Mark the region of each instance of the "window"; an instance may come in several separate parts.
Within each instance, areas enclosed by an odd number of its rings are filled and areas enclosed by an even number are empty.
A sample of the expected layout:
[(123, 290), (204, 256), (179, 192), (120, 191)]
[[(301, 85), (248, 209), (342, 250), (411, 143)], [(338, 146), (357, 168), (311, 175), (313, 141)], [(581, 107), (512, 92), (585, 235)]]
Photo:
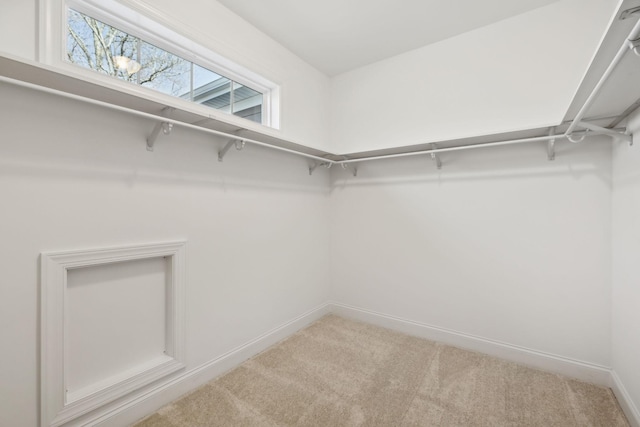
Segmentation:
[[(161, 16), (148, 17), (113, 0), (41, 0), (42, 17), (45, 29), (40, 38), (40, 57), (43, 62), (60, 67), (79, 77), (154, 98), (150, 91), (198, 105), (187, 109), (196, 109), (200, 114), (213, 116), (211, 109), (272, 127), (278, 128), (277, 104), (279, 88), (263, 77), (234, 63), (186, 37), (159, 23), (168, 21)], [(128, 85), (134, 85), (143, 89), (139, 91)], [(58, 44), (53, 40), (57, 38), (63, 40)], [(151, 18), (160, 18), (158, 22)]]

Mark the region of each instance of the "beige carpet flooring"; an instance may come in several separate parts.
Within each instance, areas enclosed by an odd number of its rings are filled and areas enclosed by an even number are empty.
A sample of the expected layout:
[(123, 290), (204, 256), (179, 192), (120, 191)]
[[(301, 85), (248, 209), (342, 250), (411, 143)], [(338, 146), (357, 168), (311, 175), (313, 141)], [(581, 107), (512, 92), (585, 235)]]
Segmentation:
[(137, 427), (255, 426), (601, 426), (629, 426), (611, 390), (564, 377), (532, 369), (484, 355), (405, 335), (377, 327), (329, 315), (246, 362), (227, 374), (209, 383), (138, 423)]

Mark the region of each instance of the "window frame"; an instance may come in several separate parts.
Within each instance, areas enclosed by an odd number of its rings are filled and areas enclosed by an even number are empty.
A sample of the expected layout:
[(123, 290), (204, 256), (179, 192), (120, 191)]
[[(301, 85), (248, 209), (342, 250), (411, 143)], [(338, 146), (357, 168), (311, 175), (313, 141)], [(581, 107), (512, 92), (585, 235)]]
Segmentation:
[[(280, 126), (279, 113), (280, 87), (266, 78), (230, 60), (197, 42), (194, 37), (190, 38), (173, 29), (176, 25), (152, 10), (127, 2), (111, 0), (40, 0), (39, 7), (40, 31), (39, 35), (38, 58), (40, 62), (61, 69), (68, 75), (153, 100), (163, 104), (228, 122), (240, 121), (241, 126), (248, 127), (252, 125), (265, 126), (278, 131)], [(67, 18), (68, 9), (72, 9), (96, 19), (193, 63), (263, 94), (262, 122), (258, 123), (211, 107), (182, 99), (143, 86), (130, 83), (72, 63), (66, 58)], [(183, 28), (182, 33), (189, 35)]]

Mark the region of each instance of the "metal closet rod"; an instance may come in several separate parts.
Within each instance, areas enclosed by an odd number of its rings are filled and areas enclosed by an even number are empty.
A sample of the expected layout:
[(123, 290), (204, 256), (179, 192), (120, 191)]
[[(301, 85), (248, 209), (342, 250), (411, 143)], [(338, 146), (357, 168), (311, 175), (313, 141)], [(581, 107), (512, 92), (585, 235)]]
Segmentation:
[(242, 137), (237, 135), (211, 129), (168, 118), (105, 102), (38, 85), (10, 78), (4, 76), (0, 76), (0, 81), (18, 86), (24, 87), (38, 91), (51, 94), (86, 103), (99, 106), (164, 123), (170, 123), (182, 127), (192, 129), (206, 133), (231, 138), (235, 140), (244, 141), (252, 144), (269, 148), (325, 162), (335, 163), (334, 161), (321, 157), (269, 144), (249, 138)]
[[(443, 148), (437, 148), (420, 151), (394, 154), (364, 157), (356, 159), (348, 159), (334, 162), (338, 164), (346, 164), (355, 163), (373, 160), (378, 160), (419, 155), (436, 154), (444, 152), (458, 151), (471, 149), (500, 146), (534, 142), (552, 141), (563, 138), (567, 139), (571, 136), (563, 133), (553, 135), (525, 138), (501, 141), (466, 145)], [(589, 131), (588, 134), (592, 135), (598, 135), (619, 136), (622, 138), (630, 138), (621, 132), (625, 132), (626, 128), (616, 128), (614, 129), (606, 129), (606, 132), (597, 130)], [(579, 131), (582, 135), (577, 142), (581, 141), (587, 133), (583, 131)], [(615, 133), (618, 135), (613, 135)]]
[[(426, 150), (386, 155), (372, 156), (354, 159), (334, 160), (297, 151), (269, 144), (249, 138), (241, 137), (237, 135), (206, 128), (188, 123), (136, 110), (81, 96), (34, 84), (6, 77), (0, 75), (0, 81), (18, 86), (27, 88), (110, 109), (153, 120), (163, 123), (169, 123), (186, 128), (253, 144), (315, 160), (327, 165), (357, 163), (371, 160), (375, 160), (422, 155), (434, 154), (445, 152), (524, 143), (555, 140), (561, 138), (569, 138), (568, 132), (561, 134), (517, 139), (494, 142), (473, 144), (446, 148), (435, 148)], [(602, 132), (594, 131), (590, 134), (601, 134)], [(335, 154), (327, 153), (327, 155), (336, 156)]]
[[(413, 152), (374, 156), (355, 159), (334, 160), (294, 150), (273, 145), (249, 138), (241, 137), (237, 135), (206, 128), (172, 119), (132, 109), (38, 85), (6, 77), (0, 75), (0, 81), (19, 86), (114, 110), (157, 121), (161, 123), (167, 123), (219, 136), (230, 138), (234, 140), (247, 142), (256, 145), (300, 156), (318, 161), (325, 165), (357, 163), (366, 161), (420, 155), (434, 154), (445, 152), (524, 143), (555, 140), (561, 138), (571, 139), (572, 134), (578, 126), (591, 128), (593, 134), (606, 134), (612, 136), (613, 130), (595, 127), (580, 122), (581, 121), (606, 81), (627, 52), (633, 47), (631, 40), (638, 38), (640, 31), (640, 21), (638, 21), (603, 74), (578, 113), (565, 132), (561, 134), (466, 145), (446, 148), (436, 148)], [(327, 156), (339, 156), (327, 152)]]
[[(482, 143), (444, 148), (436, 148), (427, 150), (412, 152), (385, 155), (373, 156), (355, 159), (349, 159), (335, 162), (339, 164), (345, 164), (362, 162), (372, 160), (377, 160), (412, 156), (419, 155), (436, 154), (444, 152), (457, 151), (479, 148), (492, 147), (506, 145), (552, 140), (567, 137), (563, 134), (556, 134), (558, 135), (543, 136), (501, 141), (496, 142)], [(592, 134), (596, 134), (598, 132), (592, 132)]]

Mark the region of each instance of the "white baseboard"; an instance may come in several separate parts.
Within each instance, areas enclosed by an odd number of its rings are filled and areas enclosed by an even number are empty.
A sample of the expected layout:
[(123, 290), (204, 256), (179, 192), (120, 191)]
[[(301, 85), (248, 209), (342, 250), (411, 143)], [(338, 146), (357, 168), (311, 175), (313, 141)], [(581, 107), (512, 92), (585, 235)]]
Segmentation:
[(338, 303), (331, 303), (331, 312), (338, 315), (400, 332), (453, 346), (486, 354), (542, 370), (564, 375), (609, 388), (611, 368), (546, 353), (472, 335), (416, 322)]
[(615, 371), (611, 370), (611, 388), (625, 414), (629, 422), (632, 427), (640, 427), (640, 411), (631, 398), (627, 390)]
[(131, 424), (198, 387), (225, 373), (250, 358), (291, 335), (325, 315), (331, 313), (411, 335), (486, 354), (535, 368), (564, 375), (606, 387), (611, 387), (633, 427), (640, 427), (640, 416), (637, 409), (617, 375), (607, 367), (542, 352), (476, 336), (408, 320), (334, 302), (324, 304), (272, 330), (221, 356), (158, 385), (132, 395), (130, 398), (104, 409), (100, 414), (93, 414), (91, 418), (74, 425), (110, 427), (118, 427)]
[(133, 395), (129, 399), (110, 406), (99, 414), (93, 413), (90, 419), (79, 420), (78, 424), (72, 425), (111, 427), (118, 427), (131, 424), (198, 387), (227, 372), (247, 360), (319, 319), (330, 312), (330, 304), (324, 304), (236, 348), (221, 356), (158, 385)]

